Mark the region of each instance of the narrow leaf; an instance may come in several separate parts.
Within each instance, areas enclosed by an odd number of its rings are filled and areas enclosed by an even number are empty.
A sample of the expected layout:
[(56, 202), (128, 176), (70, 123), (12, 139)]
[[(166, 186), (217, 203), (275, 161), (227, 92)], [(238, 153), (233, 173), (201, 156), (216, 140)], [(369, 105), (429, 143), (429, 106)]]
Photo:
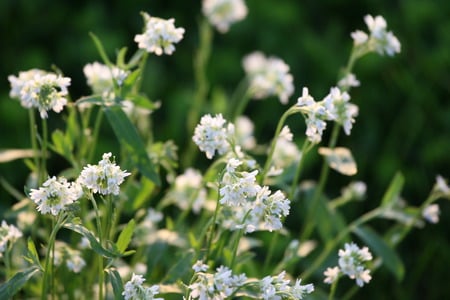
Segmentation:
[(34, 243), (30, 236), (27, 242), (28, 254), (27, 256), (31, 261), (32, 262), (41, 269), (42, 269), (42, 267), (40, 263), (38, 254)]
[(40, 270), (36, 267), (34, 266), (29, 268), (24, 271), (16, 273), (12, 278), (5, 283), (0, 286), (0, 299), (12, 299), (13, 296), (22, 289), (22, 287)]
[(120, 142), (128, 151), (133, 162), (143, 175), (153, 181), (156, 185), (160, 186), (160, 180), (156, 172), (155, 168), (148, 155), (145, 146), (136, 129), (127, 116), (119, 106), (108, 106), (104, 108), (105, 114), (116, 136)]
[(103, 61), (106, 65), (111, 66), (112, 64), (108, 57), (104, 48), (100, 40), (94, 33), (90, 32), (89, 34), (93, 41)]
[(173, 283), (177, 281), (185, 275), (190, 272), (191, 272), (192, 261), (195, 255), (194, 250), (190, 249), (185, 252), (183, 256), (177, 260), (173, 261), (177, 261), (168, 272), (166, 276), (162, 282), (169, 283)]
[(123, 283), (120, 275), (116, 269), (107, 269), (106, 272), (108, 273), (109, 279), (113, 288), (114, 298), (114, 299), (119, 300), (123, 299), (122, 293), (124, 289), (123, 288)]
[(39, 153), (34, 153), (36, 152), (31, 149), (9, 149), (5, 150), (0, 150), (0, 163), (4, 163), (19, 159), (26, 158), (30, 158), (34, 156), (35, 154), (39, 156)]
[(382, 207), (391, 206), (399, 199), (399, 196), (404, 184), (404, 177), (401, 173), (397, 173), (392, 180), (390, 184), (383, 197), (381, 205)]
[(362, 227), (357, 227), (352, 231), (365, 242), (371, 251), (372, 250), (377, 256), (381, 257), (383, 263), (393, 274), (399, 282), (403, 278), (405, 269), (403, 263), (395, 251), (395, 250), (390, 247), (389, 246), (384, 239), (379, 236), (376, 232), (369, 227), (365, 226), (360, 226)]
[(318, 150), (318, 153), (324, 156), (330, 168), (331, 168), (344, 175), (351, 176), (357, 174), (357, 167), (352, 155), (349, 149), (342, 147), (337, 147), (333, 149), (324, 147), (320, 147)]
[(124, 253), (128, 246), (131, 240), (135, 226), (135, 222), (133, 218), (121, 232), (116, 243), (117, 248), (120, 253)]

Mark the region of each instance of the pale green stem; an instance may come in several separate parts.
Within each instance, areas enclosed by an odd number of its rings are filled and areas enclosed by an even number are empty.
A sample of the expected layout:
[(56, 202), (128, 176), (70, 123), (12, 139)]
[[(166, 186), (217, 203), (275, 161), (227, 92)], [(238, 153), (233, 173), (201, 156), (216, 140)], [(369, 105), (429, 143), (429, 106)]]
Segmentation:
[(43, 183), (45, 180), (45, 175), (47, 171), (46, 168), (47, 155), (48, 147), (48, 131), (47, 120), (44, 118), (42, 118), (42, 130), (43, 136), (42, 143), (41, 156), (42, 162), (40, 167), (42, 172), (40, 172), (41, 176), (39, 179), (39, 185)]
[[(209, 231), (210, 231), (207, 243), (207, 247), (205, 257), (205, 261), (207, 264), (211, 250), (212, 245), (212, 241), (214, 237), (214, 232), (217, 218), (218, 212), (220, 208), (220, 192), (218, 192), (216, 207), (214, 213), (211, 225)], [(218, 190), (220, 191), (220, 184)]]
[(232, 119), (230, 119), (234, 122), (238, 116), (242, 115), (250, 100), (251, 99), (249, 90), (247, 85), (246, 89), (240, 98), (241, 99), (236, 100), (237, 102), (237, 106), (232, 116)]
[(142, 53), (139, 64), (140, 75), (137, 81), (133, 87), (133, 92), (137, 94), (140, 89), (141, 85), (143, 81), (144, 74), (145, 68), (147, 62), (148, 56), (148, 52), (142, 52), (144, 51), (140, 49), (139, 48), (138, 53)]
[(105, 200), (106, 208), (105, 225), (103, 235), (107, 241), (107, 239), (112, 239), (112, 234), (113, 234), (112, 230), (112, 226), (113, 222), (112, 223), (113, 211), (113, 206), (112, 197), (111, 195), (107, 195)]
[[(315, 211), (319, 202), (319, 199), (322, 194), (328, 178), (329, 170), (328, 164), (325, 158), (322, 164), (321, 174), (320, 175), (319, 182), (316, 188), (310, 205), (308, 211), (305, 224), (305, 228), (301, 236), (300, 241), (304, 241), (308, 239), (313, 230), (315, 225), (316, 225), (313, 212)], [(338, 138), (340, 127), (339, 123), (334, 123), (332, 134), (328, 147), (332, 149), (335, 147)]]
[[(101, 222), (98, 207), (92, 193), (88, 196), (93, 206), (95, 213), (96, 218), (97, 232), (99, 239), (99, 243), (103, 246), (104, 246)], [(103, 262), (103, 258), (100, 254), (98, 257), (98, 273), (99, 277), (98, 281), (99, 289), (98, 298), (99, 300), (103, 300), (103, 287), (104, 279)]]
[(277, 247), (278, 236), (279, 238), (279, 233), (277, 230), (272, 236), (267, 254), (264, 261), (263, 268), (263, 274), (265, 274), (267, 273), (267, 269), (272, 258), (275, 250), (276, 245)]
[[(232, 249), (232, 256), (230, 264), (230, 269), (233, 269), (235, 263), (236, 255), (237, 257), (238, 246), (241, 239), (244, 233), (244, 228), (240, 228), (236, 236), (234, 242)], [(253, 210), (249, 210), (245, 215), (243, 219), (242, 223), (245, 223), (245, 221), (249, 215), (252, 211)]]
[(329, 242), (321, 253), (314, 261), (309, 267), (300, 277), (302, 280), (306, 280), (312, 273), (318, 269), (330, 254), (341, 241), (343, 239), (352, 231), (359, 226), (360, 226), (375, 218), (380, 216), (383, 212), (383, 208), (378, 207), (374, 209), (361, 216), (357, 219), (348, 225), (346, 229), (341, 231), (336, 237), (336, 238)]
[[(53, 277), (53, 272), (52, 274), (54, 255), (51, 254), (54, 253), (54, 246), (57, 233), (62, 226), (65, 221), (65, 217), (64, 213), (58, 214), (57, 223), (53, 226), (47, 247), (45, 264), (44, 271), (42, 288), (41, 293), (41, 300), (48, 300), (47, 296), (48, 288), (49, 281), (53, 283), (53, 278), (48, 278), (50, 275)], [(52, 285), (52, 296), (54, 293)]]
[(334, 297), (337, 287), (339, 279), (339, 277), (332, 283), (330, 293), (328, 299), (329, 300), (333, 300), (334, 298)]
[(243, 100), (244, 102), (244, 97), (248, 97), (248, 90), (249, 88), (248, 81), (247, 77), (244, 77), (239, 83), (235, 90), (234, 91), (229, 102), (227, 106), (227, 112), (226, 117), (230, 119), (229, 120), (234, 122), (236, 117), (239, 115), (236, 111), (237, 104), (238, 106)]
[(265, 177), (266, 177), (271, 165), (275, 149), (279, 136), (279, 135), (288, 116), (289, 116), (297, 112), (296, 105), (294, 105), (285, 112), (284, 113), (281, 117), (277, 125), (277, 127), (270, 147), (268, 156), (261, 174), (259, 182), (260, 184), (264, 183)]
[(312, 146), (308, 140), (309, 139), (305, 139), (305, 140), (302, 147), (300, 159), (297, 166), (296, 172), (294, 178), (292, 182), (290, 193), (288, 198), (292, 201), (294, 197), (297, 185), (299, 181), (301, 173), (303, 167), (304, 159), (306, 155), (309, 151), (311, 149), (310, 146)]
[(34, 170), (35, 174), (37, 177), (37, 186), (38, 186), (43, 182), (40, 182), (41, 176), (40, 174), (41, 172), (39, 157), (39, 152), (37, 140), (37, 131), (36, 126), (37, 126), (36, 122), (35, 113), (33, 109), (29, 109), (29, 113), (30, 133), (30, 138), (33, 151), (34, 166)]
[(92, 162), (93, 156), (94, 156), (97, 143), (97, 141), (101, 125), (103, 116), (103, 111), (100, 107), (99, 109), (96, 117), (94, 128), (92, 135), (92, 139), (90, 144), (90, 148), (87, 162)]

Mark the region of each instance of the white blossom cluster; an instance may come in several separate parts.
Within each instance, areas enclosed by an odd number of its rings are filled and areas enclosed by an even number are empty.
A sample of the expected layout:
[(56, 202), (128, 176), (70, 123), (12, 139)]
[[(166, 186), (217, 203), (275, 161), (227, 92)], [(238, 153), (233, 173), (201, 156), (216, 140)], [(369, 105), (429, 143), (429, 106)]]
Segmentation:
[(213, 299), (217, 300), (226, 299), (232, 295), (244, 284), (247, 279), (246, 275), (243, 273), (235, 276), (228, 267), (223, 266), (217, 267), (215, 274), (205, 273), (209, 268), (200, 261), (198, 261), (193, 267), (194, 271), (196, 272), (194, 276), (195, 280), (187, 287), (191, 290), (190, 295), (192, 299), (206, 300)]
[(82, 256), (80, 251), (71, 248), (66, 244), (62, 242), (58, 242), (56, 245), (54, 254), (55, 254), (54, 260), (55, 266), (60, 266), (64, 261), (67, 268), (74, 273), (80, 273), (82, 269), (86, 266), (86, 263)]
[(8, 242), (11, 246), (15, 241), (23, 236), (22, 232), (16, 227), (11, 224), (9, 226), (5, 220), (3, 220), (0, 227), (0, 259), (3, 255), (8, 246)]
[(137, 275), (133, 273), (131, 278), (124, 286), (124, 290), (121, 294), (124, 296), (124, 300), (163, 300), (163, 298), (156, 298), (155, 296), (159, 294), (159, 285), (154, 285), (150, 287), (144, 287), (143, 282), (144, 284), (145, 278), (141, 275)]
[(159, 56), (164, 53), (170, 55), (174, 52), (175, 48), (174, 44), (180, 42), (184, 35), (185, 29), (181, 27), (177, 28), (174, 25), (174, 19), (169, 19), (167, 20), (155, 17), (151, 17), (148, 13), (143, 13), (145, 23), (145, 29), (144, 33), (135, 35), (134, 41), (138, 43), (138, 47), (145, 50), (150, 53), (154, 53)]
[(339, 277), (341, 273), (348, 276), (350, 278), (356, 280), (356, 284), (361, 287), (366, 283), (370, 282), (371, 278), (370, 271), (371, 270), (365, 269), (365, 263), (372, 260), (372, 255), (367, 247), (360, 248), (354, 243), (347, 243), (344, 245), (344, 249), (340, 249), (338, 253), (339, 257), (338, 264), (339, 265), (332, 268), (328, 268), (324, 273), (326, 277), (324, 281), (325, 283), (332, 284)]
[(361, 30), (357, 30), (351, 33), (351, 37), (352, 37), (354, 41), (354, 45), (357, 47), (363, 47), (371, 51), (375, 51), (382, 55), (385, 54), (392, 56), (396, 53), (400, 53), (401, 49), (401, 45), (399, 41), (391, 31), (387, 31), (387, 24), (385, 20), (382, 16), (378, 16), (374, 17), (370, 15), (365, 15), (364, 20), (370, 32), (368, 34)]
[(226, 125), (227, 121), (223, 117), (221, 113), (213, 117), (208, 114), (202, 117), (199, 124), (196, 127), (194, 131), (193, 142), (198, 146), (201, 151), (205, 153), (208, 159), (212, 159), (216, 151), (220, 155), (224, 154), (230, 150), (230, 140), (234, 133), (234, 125), (230, 123)]
[(221, 187), (219, 191), (221, 208), (220, 221), (222, 226), (231, 230), (243, 229), (246, 234), (258, 230), (278, 230), (282, 228), (282, 224), (281, 220), (289, 214), (290, 206), (289, 200), (285, 198), (284, 194), (280, 191), (272, 193), (267, 186), (262, 187), (256, 183), (257, 170), (250, 172), (244, 171), (238, 171), (237, 168), (242, 165), (241, 161), (232, 157), (228, 162), (221, 183)]
[(26, 108), (37, 108), (40, 114), (43, 119), (48, 117), (48, 111), (51, 110), (58, 113), (62, 111), (67, 102), (68, 89), (71, 79), (63, 76), (37, 69), (31, 69), (31, 70), (20, 72), (18, 77), (13, 75), (7, 76), (11, 86), (10, 97), (15, 98), (20, 100), (22, 106)]
[(238, 116), (235, 121), (234, 123), (235, 129), (235, 135), (236, 143), (242, 147), (242, 149), (246, 150), (250, 150), (256, 147), (256, 140), (254, 136), (254, 125), (253, 123), (248, 117), (244, 116)]
[(256, 99), (262, 99), (271, 96), (277, 96), (282, 104), (287, 104), (289, 97), (294, 93), (293, 77), (289, 72), (290, 68), (284, 61), (276, 57), (267, 57), (261, 52), (257, 51), (245, 56), (243, 60), (243, 67), (250, 81), (249, 91), (252, 97)]
[(352, 182), (347, 186), (342, 189), (341, 193), (343, 198), (350, 199), (361, 200), (366, 196), (367, 186), (364, 182), (360, 181), (356, 181)]
[(294, 163), (299, 161), (301, 157), (301, 153), (296, 145), (293, 141), (293, 135), (291, 132), (289, 127), (286, 124), (282, 129), (277, 139), (273, 154), (272, 161), (272, 165), (268, 173), (268, 176), (276, 176), (282, 173), (284, 169), (288, 167)]
[(114, 195), (118, 195), (120, 191), (119, 187), (123, 182), (125, 177), (129, 176), (131, 174), (122, 170), (115, 163), (110, 161), (112, 154), (110, 153), (104, 153), (101, 159), (97, 165), (91, 165), (89, 164), (83, 168), (80, 175), (77, 180), (78, 183), (92, 191), (94, 193), (99, 193), (103, 195), (113, 194)]
[(438, 204), (432, 204), (425, 207), (422, 212), (422, 215), (425, 220), (431, 223), (435, 224), (439, 222), (439, 219), (440, 209)]
[(247, 6), (243, 0), (203, 0), (202, 5), (202, 11), (205, 16), (208, 20), (218, 31), (222, 33), (226, 33), (231, 25), (245, 18), (247, 14)]
[(171, 201), (181, 209), (184, 210), (191, 208), (194, 213), (198, 214), (206, 202), (206, 197), (207, 193), (205, 189), (202, 184), (203, 178), (201, 174), (198, 170), (192, 168), (188, 168), (184, 173), (176, 177), (173, 185), (173, 189), (169, 192), (168, 197)]
[(122, 86), (125, 80), (130, 73), (115, 66), (109, 67), (105, 65), (98, 62), (94, 62), (85, 65), (83, 69), (84, 74), (87, 80), (87, 83), (92, 90), (94, 94), (99, 94), (105, 96), (113, 92), (115, 82), (118, 86)]
[(38, 189), (30, 189), (30, 199), (36, 203), (38, 211), (44, 214), (50, 213), (55, 216), (61, 212), (67, 210), (67, 208), (82, 196), (82, 187), (76, 182), (69, 182), (66, 178), (53, 176), (44, 182), (42, 186)]
[(259, 284), (260, 288), (261, 298), (265, 300), (297, 299), (303, 299), (304, 296), (313, 292), (314, 288), (313, 284), (301, 285), (301, 279), (297, 279), (294, 285), (289, 285), (290, 281), (289, 279), (285, 279), (286, 273), (287, 272), (283, 271), (276, 276), (267, 276), (262, 279)]
[(357, 87), (360, 86), (360, 82), (353, 73), (348, 73), (348, 74), (338, 81), (338, 87), (342, 90), (346, 91), (353, 87)]
[(313, 143), (318, 143), (321, 141), (323, 132), (326, 127), (326, 121), (334, 121), (342, 125), (345, 133), (349, 135), (355, 121), (355, 118), (358, 114), (358, 107), (354, 104), (349, 102), (350, 98), (349, 94), (345, 91), (343, 92), (337, 87), (332, 87), (329, 93), (322, 101), (316, 102), (305, 86), (303, 89), (302, 96), (298, 98), (297, 105), (305, 115), (307, 128), (306, 131), (307, 138)]

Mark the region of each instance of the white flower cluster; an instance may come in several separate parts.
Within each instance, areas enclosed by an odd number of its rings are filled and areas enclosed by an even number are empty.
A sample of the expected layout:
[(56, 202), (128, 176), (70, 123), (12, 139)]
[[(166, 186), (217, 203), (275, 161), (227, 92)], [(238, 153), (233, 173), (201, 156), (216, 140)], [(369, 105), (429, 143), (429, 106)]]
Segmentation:
[(355, 181), (353, 182), (352, 182), (347, 186), (342, 189), (341, 193), (343, 198), (349, 199), (362, 200), (365, 196), (366, 194), (367, 186), (364, 182), (360, 181)]
[(361, 287), (366, 283), (370, 282), (371, 278), (370, 271), (371, 270), (365, 269), (365, 262), (372, 260), (372, 255), (367, 247), (359, 248), (356, 244), (352, 243), (346, 243), (344, 249), (340, 249), (338, 253), (339, 257), (338, 266), (332, 268), (328, 268), (324, 273), (326, 277), (324, 281), (325, 283), (332, 284), (339, 277), (340, 273), (347, 275), (350, 278), (356, 280), (356, 284)]
[(427, 206), (423, 209), (422, 214), (423, 218), (429, 222), (435, 224), (439, 222), (439, 219), (440, 209), (438, 204), (432, 204)]
[(137, 275), (133, 273), (131, 278), (124, 286), (124, 290), (121, 294), (124, 296), (124, 300), (163, 300), (163, 298), (155, 298), (156, 295), (159, 294), (159, 285), (154, 285), (150, 287), (144, 287), (143, 284), (145, 280), (142, 275)]
[(122, 170), (115, 163), (110, 161), (112, 154), (110, 153), (104, 153), (101, 160), (99, 161), (98, 165), (89, 165), (85, 166), (77, 180), (80, 184), (96, 193), (99, 193), (103, 195), (113, 194), (114, 195), (118, 195), (120, 191), (119, 187), (123, 182), (125, 177), (129, 176), (131, 174)]
[(55, 216), (59, 214), (60, 211), (64, 211), (72, 204), (82, 196), (82, 187), (76, 182), (68, 182), (66, 178), (62, 177), (58, 178), (54, 176), (44, 182), (42, 186), (38, 189), (31, 189), (30, 194), (30, 199), (34, 201), (37, 205), (37, 210), (43, 214), (50, 213)]
[(0, 227), (0, 258), (2, 257), (4, 253), (8, 246), (8, 241), (11, 246), (15, 241), (23, 236), (22, 232), (16, 227), (13, 225), (8, 225), (6, 221), (3, 220)]
[(365, 15), (364, 20), (370, 32), (369, 35), (366, 33), (360, 30), (351, 33), (351, 37), (352, 37), (354, 41), (354, 45), (358, 47), (364, 47), (368, 49), (368, 51), (375, 51), (382, 55), (386, 53), (387, 55), (392, 56), (396, 53), (400, 53), (401, 49), (401, 45), (399, 41), (391, 31), (386, 31), (387, 25), (386, 21), (382, 16), (378, 16), (374, 17), (370, 15)]
[(236, 143), (241, 146), (243, 150), (249, 150), (253, 149), (256, 145), (256, 140), (253, 134), (254, 132), (254, 125), (253, 123), (248, 117), (244, 116), (238, 116), (235, 121), (234, 123), (235, 127), (235, 133)]
[(35, 108), (39, 111), (41, 118), (47, 118), (49, 109), (58, 113), (62, 111), (67, 102), (68, 89), (67, 88), (70, 84), (71, 79), (70, 78), (37, 69), (31, 69), (31, 70), (20, 72), (18, 77), (11, 75), (7, 77), (11, 85), (10, 97), (20, 100), (22, 106), (26, 108)]
[(272, 159), (272, 165), (268, 173), (268, 176), (276, 176), (282, 173), (284, 169), (288, 167), (294, 163), (299, 161), (301, 157), (301, 153), (296, 145), (293, 141), (293, 135), (286, 124), (282, 129), (277, 139)]
[(134, 41), (138, 43), (138, 47), (143, 49), (150, 53), (154, 53), (159, 56), (164, 53), (170, 55), (174, 52), (175, 48), (174, 44), (179, 42), (183, 37), (185, 31), (183, 27), (176, 28), (174, 25), (174, 19), (169, 19), (167, 20), (155, 17), (151, 17), (148, 13), (143, 13), (145, 23), (145, 29), (144, 33), (135, 35)]
[(244, 229), (245, 233), (249, 233), (258, 230), (278, 230), (282, 228), (281, 219), (289, 214), (290, 206), (289, 200), (285, 198), (284, 194), (280, 191), (272, 193), (267, 186), (261, 187), (256, 182), (257, 170), (250, 172), (235, 170), (243, 163), (237, 159), (231, 157), (228, 161), (219, 192), (221, 208), (221, 218), (222, 226), (231, 230)]
[(234, 125), (230, 123), (226, 126), (225, 126), (227, 122), (220, 113), (214, 117), (208, 114), (202, 117), (199, 124), (196, 127), (194, 131), (193, 142), (198, 146), (201, 151), (205, 153), (208, 159), (212, 159), (216, 152), (221, 155), (229, 151), (230, 147), (230, 140), (234, 133)]
[(346, 91), (353, 87), (357, 87), (360, 86), (360, 82), (353, 73), (348, 73), (347, 75), (338, 81), (338, 87), (342, 90)]
[(95, 63), (86, 64), (83, 69), (84, 74), (87, 80), (87, 83), (92, 90), (94, 94), (106, 95), (111, 93), (114, 89), (114, 82), (120, 87), (129, 74), (129, 72), (121, 69), (115, 66), (109, 67), (105, 65), (98, 62), (93, 62)]
[(284, 270), (279, 275), (275, 276), (267, 276), (262, 279), (259, 284), (260, 288), (261, 298), (265, 300), (298, 299), (303, 299), (304, 296), (313, 292), (314, 288), (313, 284), (301, 285), (301, 280), (298, 278), (293, 286), (289, 285), (290, 281), (291, 280), (285, 279), (286, 273)]
[(243, 67), (250, 81), (249, 91), (252, 97), (256, 99), (261, 99), (276, 95), (282, 104), (286, 104), (289, 97), (294, 93), (293, 77), (289, 72), (290, 68), (284, 61), (276, 57), (266, 57), (262, 52), (254, 52), (243, 58)]
[(202, 11), (203, 13), (211, 24), (216, 27), (219, 32), (224, 33), (228, 31), (231, 24), (235, 23), (245, 18), (247, 14), (247, 8), (243, 0), (203, 0), (202, 7)]
[(75, 273), (80, 273), (82, 269), (86, 266), (86, 262), (82, 257), (80, 251), (71, 248), (66, 244), (62, 242), (58, 242), (55, 248), (56, 248), (54, 260), (55, 265), (60, 266), (64, 261), (67, 268), (71, 271)]
[(196, 263), (193, 267), (195, 271), (195, 281), (191, 283), (188, 287), (191, 290), (190, 295), (192, 299), (208, 300), (213, 299), (217, 300), (226, 299), (232, 295), (244, 284), (247, 279), (246, 274), (233, 275), (232, 271), (227, 267), (223, 266), (217, 267), (215, 274), (205, 273), (209, 268), (200, 261)]
[(185, 210), (191, 208), (194, 213), (198, 214), (202, 208), (205, 204), (206, 200), (206, 189), (203, 187), (202, 182), (203, 178), (200, 172), (196, 169), (188, 168), (184, 173), (176, 177), (174, 183), (173, 188), (174, 189), (170, 191), (168, 196), (171, 202), (178, 206), (180, 209)]
[(349, 135), (358, 112), (358, 108), (356, 105), (349, 102), (350, 98), (349, 94), (347, 92), (343, 92), (337, 87), (332, 87), (328, 95), (323, 100), (318, 102), (314, 101), (313, 97), (309, 95), (309, 90), (305, 86), (303, 89), (302, 96), (298, 98), (297, 105), (306, 116), (306, 123), (307, 127), (306, 132), (307, 138), (313, 143), (318, 143), (321, 141), (323, 132), (326, 127), (326, 120), (334, 121), (342, 125), (346, 134)]

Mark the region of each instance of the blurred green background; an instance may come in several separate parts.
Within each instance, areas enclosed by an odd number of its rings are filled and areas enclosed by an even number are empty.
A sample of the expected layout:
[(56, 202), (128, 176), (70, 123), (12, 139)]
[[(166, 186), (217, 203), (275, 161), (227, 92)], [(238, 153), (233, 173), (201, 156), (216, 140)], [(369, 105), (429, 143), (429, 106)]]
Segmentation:
[[(437, 174), (450, 178), (450, 2), (442, 0), (420, 0), (388, 1), (373, 0), (351, 1), (246, 0), (250, 12), (245, 20), (232, 26), (229, 33), (222, 35), (216, 32), (208, 73), (213, 93), (225, 92), (229, 96), (244, 75), (241, 65), (242, 56), (256, 50), (280, 57), (291, 67), (296, 90), (289, 103), (294, 104), (304, 85), (316, 99), (321, 99), (336, 82), (338, 70), (346, 63), (352, 44), (350, 33), (356, 29), (367, 30), (362, 18), (367, 14), (382, 15), (402, 45), (402, 53), (392, 58), (372, 54), (359, 61), (354, 70), (362, 85), (351, 92), (352, 99), (361, 109), (350, 138), (342, 134), (338, 144), (351, 148), (360, 170), (353, 179), (364, 180), (368, 186), (368, 199), (356, 214), (375, 207), (392, 177), (399, 170), (406, 176), (406, 183), (403, 196), (411, 204), (421, 204), (433, 185)], [(201, 9), (201, 1), (165, 1), (121, 0), (101, 1), (1, 0), (0, 5), (0, 149), (29, 147), (28, 116), (18, 102), (9, 98), (8, 75), (32, 68), (50, 69), (54, 64), (73, 80), (69, 91), (73, 99), (90, 94), (81, 68), (87, 63), (101, 60), (88, 34), (92, 30), (103, 42), (111, 58), (120, 47), (128, 46), (130, 54), (135, 51), (134, 35), (140, 33), (143, 25), (140, 10), (164, 18), (176, 18), (176, 25), (186, 28), (185, 38), (177, 45), (175, 55), (149, 58), (143, 89), (153, 100), (161, 100), (162, 108), (154, 113), (155, 136), (159, 140), (173, 139), (183, 148), (190, 140), (184, 128), (185, 113), (191, 102), (194, 85), (192, 62), (198, 40), (197, 28)], [(403, 281), (398, 283), (383, 269), (374, 276), (373, 281), (358, 294), (366, 299), (450, 299), (450, 288), (447, 283), (450, 276), (450, 204), (441, 202), (441, 222), (415, 231), (398, 247), (408, 270)], [(256, 135), (259, 143), (267, 143), (273, 134), (278, 119), (286, 108), (274, 98), (263, 102), (252, 101), (246, 112), (256, 124)], [(27, 170), (21, 161), (0, 165), (0, 176), (22, 191)], [(342, 186), (350, 180), (332, 172), (327, 190), (336, 196)], [(313, 163), (308, 166), (304, 177), (316, 179), (320, 168), (318, 157), (312, 153)], [(0, 186), (0, 213), (15, 201)], [(304, 132), (303, 119), (291, 118), (289, 124), (296, 137)]]

